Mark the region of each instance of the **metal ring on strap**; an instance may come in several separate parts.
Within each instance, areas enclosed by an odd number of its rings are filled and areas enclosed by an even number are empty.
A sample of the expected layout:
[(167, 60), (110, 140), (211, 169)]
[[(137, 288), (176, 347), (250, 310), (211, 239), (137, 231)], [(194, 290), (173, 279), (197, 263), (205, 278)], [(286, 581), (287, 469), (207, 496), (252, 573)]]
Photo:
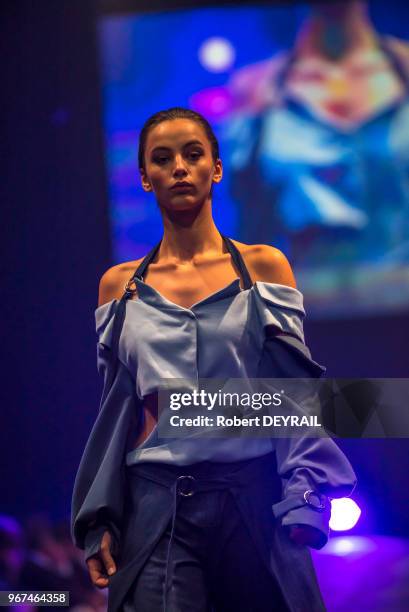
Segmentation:
[[(304, 499), (306, 503), (311, 507), (316, 510), (321, 511), (325, 510), (327, 503), (327, 497), (321, 494), (316, 491), (310, 490), (304, 491)], [(315, 503), (311, 498), (313, 495), (317, 500)]]
[[(134, 295), (137, 291), (135, 277), (132, 277), (132, 278), (128, 280), (126, 284), (124, 286), (124, 291), (128, 293)], [(134, 284), (135, 288), (131, 288), (131, 285)]]

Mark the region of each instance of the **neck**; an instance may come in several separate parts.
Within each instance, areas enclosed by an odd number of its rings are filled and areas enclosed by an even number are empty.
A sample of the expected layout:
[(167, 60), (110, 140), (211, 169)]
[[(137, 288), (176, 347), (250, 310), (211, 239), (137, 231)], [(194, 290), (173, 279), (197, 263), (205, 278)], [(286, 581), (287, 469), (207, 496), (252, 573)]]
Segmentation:
[(329, 3), (319, 2), (315, 4), (310, 17), (303, 26), (297, 38), (296, 47), (296, 55), (301, 56), (319, 56), (337, 62), (351, 52), (372, 49), (377, 46), (375, 31), (368, 17), (366, 3), (356, 0)]
[(211, 202), (209, 201), (203, 205), (200, 209), (196, 209), (174, 213), (167, 210), (162, 212), (164, 231), (162, 242), (159, 251), (159, 259), (173, 260), (173, 263), (194, 263), (196, 258), (210, 253), (219, 254), (223, 253), (223, 240), (214, 222), (211, 211)]

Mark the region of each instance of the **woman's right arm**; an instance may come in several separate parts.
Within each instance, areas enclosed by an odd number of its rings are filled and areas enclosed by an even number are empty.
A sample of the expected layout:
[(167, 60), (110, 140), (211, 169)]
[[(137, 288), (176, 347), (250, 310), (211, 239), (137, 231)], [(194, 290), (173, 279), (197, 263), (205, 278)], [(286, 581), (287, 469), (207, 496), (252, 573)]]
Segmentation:
[[(101, 317), (97, 329), (100, 337), (97, 346), (97, 360), (98, 370), (103, 378), (103, 392), (98, 415), (87, 442), (74, 483), (71, 514), (71, 533), (75, 545), (85, 551), (85, 557), (93, 584), (101, 588), (107, 586), (108, 582), (106, 575), (110, 568), (116, 569), (113, 557), (118, 553), (124, 502), (125, 461), (126, 443), (130, 427), (135, 426), (140, 402), (136, 394), (135, 378), (121, 359), (113, 359), (111, 352), (112, 326), (118, 302), (112, 301), (103, 312), (98, 313)], [(109, 270), (105, 275), (106, 285), (101, 278), (99, 298), (102, 306), (115, 289), (112, 284), (112, 277)], [(118, 292), (111, 299), (119, 297)]]

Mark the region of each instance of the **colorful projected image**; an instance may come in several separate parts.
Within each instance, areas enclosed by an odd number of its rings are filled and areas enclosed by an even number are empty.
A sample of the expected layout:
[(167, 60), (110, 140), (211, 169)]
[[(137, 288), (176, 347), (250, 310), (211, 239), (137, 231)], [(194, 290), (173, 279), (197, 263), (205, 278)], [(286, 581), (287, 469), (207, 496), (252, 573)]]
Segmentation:
[(272, 244), (284, 251), (294, 266), (299, 288), (304, 293), (309, 314), (318, 317), (351, 316), (409, 307), (409, 43), (408, 9), (401, 3), (372, 2), (370, 15), (366, 2), (353, 1), (280, 7), (213, 9), (106, 18), (100, 24), (112, 213), (117, 261), (141, 257), (162, 235), (159, 212), (138, 186), (136, 154), (138, 130), (147, 116), (158, 109), (176, 105), (188, 106), (203, 113), (212, 123), (219, 138), (226, 177), (214, 198), (215, 219), (221, 231), (243, 242)]

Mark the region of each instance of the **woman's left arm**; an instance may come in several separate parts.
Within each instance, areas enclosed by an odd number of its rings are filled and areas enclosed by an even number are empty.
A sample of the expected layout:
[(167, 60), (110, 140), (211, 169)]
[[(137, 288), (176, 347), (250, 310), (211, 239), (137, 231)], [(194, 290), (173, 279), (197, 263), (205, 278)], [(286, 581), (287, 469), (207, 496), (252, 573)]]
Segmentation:
[[(330, 498), (350, 495), (356, 484), (356, 476), (348, 460), (332, 439), (323, 431), (320, 437), (305, 435), (286, 438), (278, 437), (274, 440), (278, 473), (282, 481), (283, 499), (272, 507), (274, 515), (289, 532), (290, 537), (299, 544), (320, 548), (325, 545), (328, 538), (330, 512)], [(302, 321), (305, 314), (302, 305), (302, 295), (295, 289), (295, 280), (289, 263), (281, 252), (271, 247), (265, 247), (255, 273), (255, 280), (261, 281), (255, 292), (256, 301), (265, 337), (257, 378), (288, 378), (301, 379), (302, 384), (297, 391), (297, 397), (309, 400), (314, 394), (305, 379), (321, 377), (326, 369), (312, 360), (304, 339)]]

